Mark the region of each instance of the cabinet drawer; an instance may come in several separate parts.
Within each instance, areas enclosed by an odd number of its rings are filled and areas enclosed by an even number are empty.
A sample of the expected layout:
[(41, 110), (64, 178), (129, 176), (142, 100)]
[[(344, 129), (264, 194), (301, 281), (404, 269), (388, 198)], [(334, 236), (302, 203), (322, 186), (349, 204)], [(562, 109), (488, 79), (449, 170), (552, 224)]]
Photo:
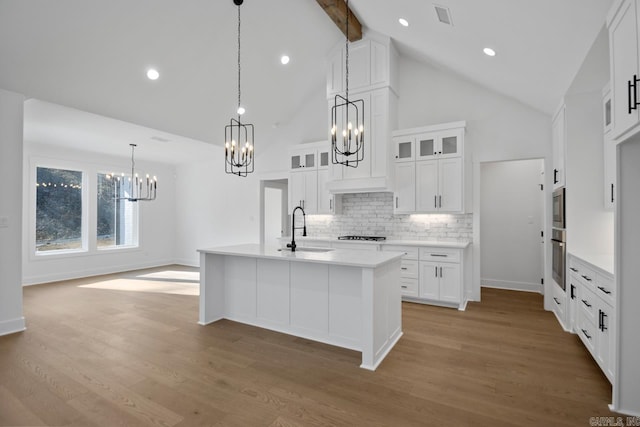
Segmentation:
[(455, 249), (449, 249), (427, 248), (420, 248), (419, 256), (421, 261), (448, 262), (452, 262), (459, 263), (461, 259), (460, 251)]
[(595, 294), (587, 287), (583, 286), (580, 287), (578, 300), (577, 303), (582, 316), (592, 323), (596, 323), (597, 303)]
[(390, 245), (383, 245), (381, 250), (385, 251), (404, 252), (405, 254), (404, 259), (417, 260), (419, 252), (417, 247), (408, 246)]
[(418, 279), (418, 261), (412, 260), (402, 259), (401, 264), (401, 272), (400, 274), (401, 278), (405, 278)]
[(554, 310), (558, 316), (563, 323), (565, 321), (566, 301), (566, 294), (558, 285), (553, 285), (552, 300)]
[(596, 340), (596, 334), (597, 330), (595, 324), (587, 319), (583, 316), (578, 316), (577, 324), (577, 328), (576, 332), (585, 345), (592, 355), (594, 355)]
[(578, 277), (581, 282), (593, 289), (596, 281), (597, 275), (596, 271), (589, 267), (585, 264), (574, 259), (569, 267), (570, 273), (575, 273)]
[(613, 306), (615, 303), (615, 282), (612, 278), (605, 276), (599, 273), (595, 285), (595, 292), (606, 301)]
[(401, 294), (407, 296), (418, 297), (418, 279), (400, 278)]

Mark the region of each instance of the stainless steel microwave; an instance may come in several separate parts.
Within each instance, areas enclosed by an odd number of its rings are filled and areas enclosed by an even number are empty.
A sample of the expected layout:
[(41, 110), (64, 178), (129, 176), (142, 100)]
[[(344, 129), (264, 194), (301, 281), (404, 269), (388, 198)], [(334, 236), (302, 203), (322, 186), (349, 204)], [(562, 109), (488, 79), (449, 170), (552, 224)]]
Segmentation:
[(565, 209), (565, 187), (557, 188), (553, 193), (553, 227), (562, 229), (566, 228)]

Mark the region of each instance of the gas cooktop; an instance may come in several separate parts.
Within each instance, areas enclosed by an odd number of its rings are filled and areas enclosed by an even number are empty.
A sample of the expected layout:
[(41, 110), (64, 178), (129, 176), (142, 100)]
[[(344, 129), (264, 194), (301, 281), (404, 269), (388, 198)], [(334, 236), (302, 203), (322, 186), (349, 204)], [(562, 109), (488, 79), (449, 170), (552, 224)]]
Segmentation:
[(348, 235), (344, 236), (339, 236), (338, 239), (341, 240), (353, 240), (372, 241), (379, 241), (386, 240), (386, 237), (380, 236), (363, 236), (351, 235)]

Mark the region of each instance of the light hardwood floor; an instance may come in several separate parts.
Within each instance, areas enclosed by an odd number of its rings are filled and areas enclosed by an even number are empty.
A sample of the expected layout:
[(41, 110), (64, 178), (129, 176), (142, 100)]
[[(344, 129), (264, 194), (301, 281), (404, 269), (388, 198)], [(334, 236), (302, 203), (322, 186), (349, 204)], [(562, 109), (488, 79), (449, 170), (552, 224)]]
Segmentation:
[(306, 426), (325, 425), (348, 426), (588, 426), (591, 416), (609, 416), (611, 386), (576, 336), (563, 332), (552, 314), (543, 311), (541, 295), (484, 288), (481, 303), (470, 303), (466, 311), (403, 303), (403, 329), (405, 334), (375, 373), (360, 369), (359, 353), (228, 321), (198, 326), (197, 273), (192, 269), (172, 266), (161, 269), (147, 270), (29, 287), (23, 290), (27, 331), (0, 338), (0, 425), (139, 426)]

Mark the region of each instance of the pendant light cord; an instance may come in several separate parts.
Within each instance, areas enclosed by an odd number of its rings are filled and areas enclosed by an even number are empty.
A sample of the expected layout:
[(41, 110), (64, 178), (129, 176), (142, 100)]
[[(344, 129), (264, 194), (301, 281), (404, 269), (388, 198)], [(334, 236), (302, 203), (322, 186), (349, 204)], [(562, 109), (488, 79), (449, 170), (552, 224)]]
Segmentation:
[(346, 36), (345, 49), (346, 53), (345, 57), (346, 61), (346, 68), (345, 72), (346, 78), (346, 99), (348, 102), (349, 96), (349, 12), (350, 14), (349, 5), (349, 0), (346, 0)]
[[(238, 69), (238, 109), (241, 105), (241, 56), (240, 52), (241, 46), (241, 34), (240, 36), (241, 28), (240, 5), (238, 5), (238, 57), (237, 61)], [(238, 121), (240, 121), (240, 114), (238, 114)]]

